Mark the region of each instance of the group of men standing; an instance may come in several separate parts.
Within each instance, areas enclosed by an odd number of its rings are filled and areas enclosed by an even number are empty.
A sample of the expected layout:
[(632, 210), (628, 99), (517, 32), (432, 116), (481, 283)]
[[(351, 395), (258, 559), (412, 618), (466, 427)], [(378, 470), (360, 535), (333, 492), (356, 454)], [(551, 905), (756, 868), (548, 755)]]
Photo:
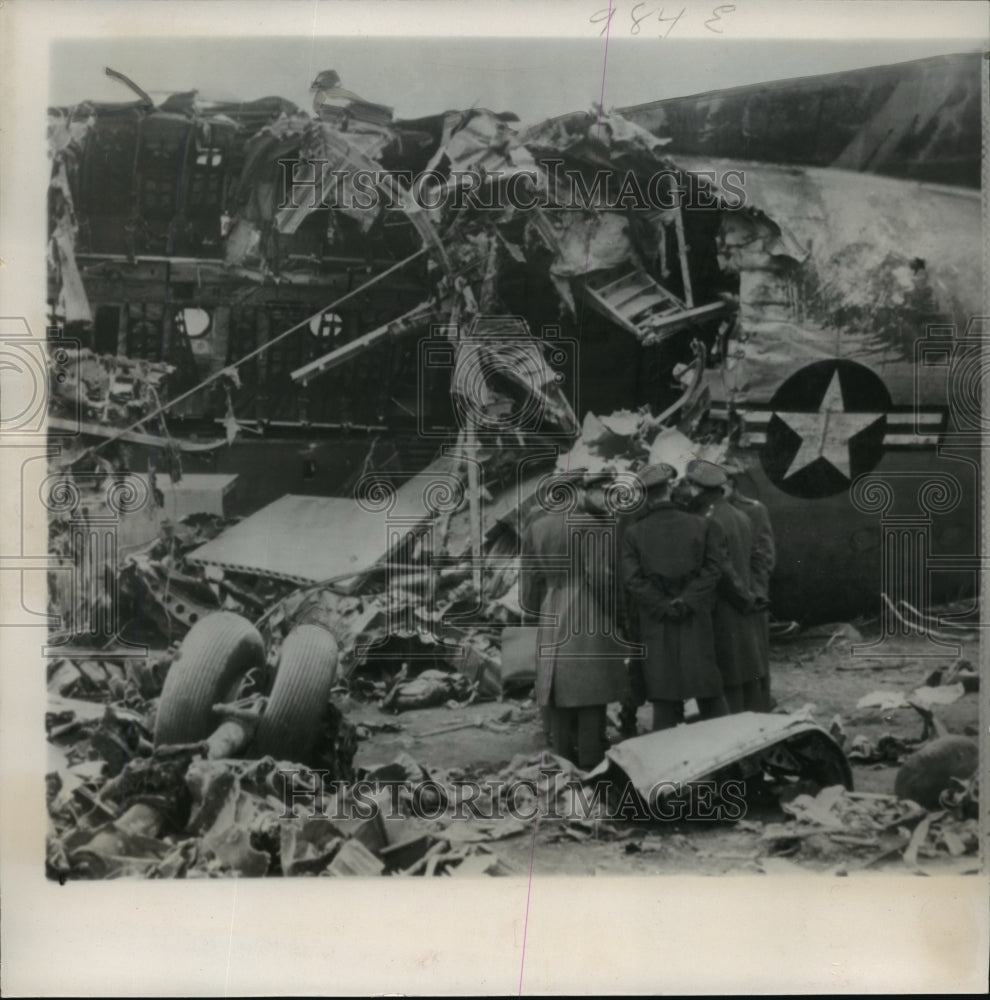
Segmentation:
[[(605, 751), (605, 706), (622, 701), (625, 733), (635, 734), (635, 711), (644, 699), (653, 703), (653, 729), (669, 728), (685, 720), (685, 704), (694, 701), (703, 720), (739, 711), (770, 711), (768, 612), (768, 586), (776, 554), (766, 506), (735, 491), (735, 479), (743, 470), (738, 465), (693, 461), (678, 481), (675, 468), (662, 464), (641, 469), (638, 475), (645, 492), (645, 504), (637, 513), (615, 519), (604, 500), (604, 474), (586, 475), (580, 483), (578, 515), (546, 512), (533, 520), (524, 536), (520, 594), (523, 610), (542, 619), (537, 638), (537, 693), (554, 751), (587, 769), (599, 763)], [(634, 646), (642, 647), (643, 657), (629, 655)]]

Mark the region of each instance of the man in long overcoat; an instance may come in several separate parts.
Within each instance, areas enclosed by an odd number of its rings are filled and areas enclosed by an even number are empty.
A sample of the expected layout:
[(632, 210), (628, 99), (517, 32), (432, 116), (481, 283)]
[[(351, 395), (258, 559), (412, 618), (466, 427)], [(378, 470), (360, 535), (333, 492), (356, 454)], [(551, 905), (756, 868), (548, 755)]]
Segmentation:
[(679, 509), (670, 501), (669, 490), (677, 471), (667, 464), (640, 470), (639, 477), (647, 491), (647, 513), (625, 530), (621, 555), (622, 578), (629, 600), (635, 605), (639, 626), (639, 640), (646, 648), (644, 675), (647, 698), (653, 703), (653, 729), (665, 729), (683, 721), (684, 701), (696, 699), (703, 719), (726, 714), (723, 686), (716, 662), (712, 618), (715, 591), (721, 572), (720, 552), (724, 545), (715, 526), (698, 516)]
[(765, 602), (758, 601), (751, 584), (751, 561), (752, 531), (749, 519), (732, 505), (723, 490), (728, 478), (723, 469), (713, 463), (699, 460), (688, 463), (684, 477), (694, 492), (698, 512), (719, 528), (724, 541), (721, 552), (721, 574), (718, 582), (713, 616), (716, 656), (730, 712), (764, 710), (762, 680), (765, 673), (755, 614), (765, 606)]
[[(749, 518), (753, 537), (750, 565), (752, 590), (757, 599), (769, 605), (769, 584), (776, 561), (776, 549), (773, 531), (767, 507), (758, 499), (745, 495), (739, 491), (739, 479), (746, 471), (738, 461), (728, 460), (722, 466), (728, 476), (726, 491), (731, 503)], [(769, 610), (753, 613), (761, 649), (765, 676), (762, 681), (763, 711), (771, 711), (772, 705), (770, 687)]]
[(535, 517), (524, 533), (520, 574), (520, 602), (524, 613), (540, 615), (536, 654), (536, 693), (539, 706), (550, 708), (551, 743), (555, 753), (574, 761), (582, 769), (591, 769), (601, 761), (605, 752), (606, 706), (629, 696), (625, 662), (630, 650), (615, 633), (615, 520), (608, 515), (600, 480), (590, 476), (577, 485), (578, 502), (576, 511), (545, 512)]
[[(617, 588), (616, 598), (617, 616), (620, 633), (625, 640), (634, 644), (641, 644), (638, 616), (638, 611), (621, 578), (621, 558), (624, 536), (629, 527), (647, 512), (645, 507), (622, 513), (617, 517), (616, 532), (616, 550), (619, 554), (620, 568), (620, 584)], [(620, 710), (620, 731), (623, 738), (636, 737), (638, 730), (637, 714), (639, 708), (647, 700), (642, 657), (631, 653), (627, 662), (629, 682), (629, 693)]]

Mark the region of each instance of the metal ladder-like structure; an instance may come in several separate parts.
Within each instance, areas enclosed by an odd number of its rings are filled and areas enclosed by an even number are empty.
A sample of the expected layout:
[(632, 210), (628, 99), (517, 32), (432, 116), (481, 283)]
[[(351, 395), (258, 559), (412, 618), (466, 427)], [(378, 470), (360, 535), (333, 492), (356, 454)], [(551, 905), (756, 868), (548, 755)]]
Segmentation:
[[(722, 301), (696, 306), (694, 302), (688, 265), (687, 250), (681, 212), (672, 213), (654, 213), (661, 240), (666, 241), (666, 228), (672, 221), (676, 239), (677, 251), (685, 297), (684, 301), (668, 290), (643, 269), (639, 263), (630, 263), (618, 268), (592, 273), (575, 280), (574, 284), (581, 288), (593, 308), (635, 336), (645, 345), (658, 344), (680, 330), (724, 312), (728, 306)], [(558, 235), (544, 212), (537, 207), (529, 216), (546, 245), (554, 252), (558, 252)]]
[(689, 306), (639, 267), (634, 265), (618, 272), (614, 270), (588, 276), (582, 283), (590, 304), (607, 317), (633, 334), (644, 344), (658, 343), (678, 331), (725, 310), (725, 305), (722, 301), (699, 306)]

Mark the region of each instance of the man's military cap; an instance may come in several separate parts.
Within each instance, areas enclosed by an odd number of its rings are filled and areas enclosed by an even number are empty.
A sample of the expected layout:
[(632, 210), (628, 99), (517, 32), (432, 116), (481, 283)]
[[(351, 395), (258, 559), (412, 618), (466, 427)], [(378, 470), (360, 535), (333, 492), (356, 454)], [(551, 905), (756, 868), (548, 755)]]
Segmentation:
[(677, 471), (673, 466), (664, 463), (643, 467), (637, 474), (640, 481), (646, 490), (668, 484), (677, 478)]
[(726, 472), (719, 466), (711, 462), (700, 460), (695, 460), (688, 463), (685, 474), (687, 480), (703, 488), (714, 488), (723, 486), (729, 480)]

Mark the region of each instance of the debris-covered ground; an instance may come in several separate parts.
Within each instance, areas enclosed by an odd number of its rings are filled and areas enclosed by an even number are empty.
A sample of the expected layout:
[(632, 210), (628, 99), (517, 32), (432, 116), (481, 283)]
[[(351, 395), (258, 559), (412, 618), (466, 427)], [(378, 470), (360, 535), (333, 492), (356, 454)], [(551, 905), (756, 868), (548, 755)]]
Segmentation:
[[(237, 755), (210, 760), (217, 742), (155, 748), (155, 713), (170, 656), (122, 664), (94, 659), (53, 661), (49, 674), (48, 864), (50, 877), (207, 877), (221, 875), (448, 875), (568, 874), (782, 872), (805, 870), (844, 874), (884, 870), (964, 873), (978, 870), (977, 777), (946, 782), (947, 792), (930, 809), (894, 794), (900, 762), (944, 733), (976, 737), (979, 699), (966, 661), (921, 659), (915, 641), (901, 639), (894, 659), (849, 657), (850, 627), (810, 630), (772, 648), (777, 713), (808, 714), (836, 737), (852, 764), (854, 790), (797, 780), (748, 797), (744, 816), (732, 821), (649, 821), (617, 815), (614, 788), (597, 803), (575, 768), (545, 750), (539, 714), (530, 697), (473, 700), (461, 675), (428, 670), (407, 701), (412, 705), (443, 677), (450, 682), (432, 704), (406, 708), (387, 685), (356, 673), (346, 694), (339, 685), (308, 764)], [(252, 728), (249, 698), (215, 721)], [(292, 781), (295, 818), (286, 818), (286, 780)], [(323, 801), (313, 801), (314, 773), (324, 774)], [(611, 707), (609, 736), (617, 743), (618, 706)], [(649, 712), (640, 710), (640, 733), (646, 730)], [(362, 819), (355, 803), (379, 815)], [(870, 639), (869, 623), (858, 630)]]

